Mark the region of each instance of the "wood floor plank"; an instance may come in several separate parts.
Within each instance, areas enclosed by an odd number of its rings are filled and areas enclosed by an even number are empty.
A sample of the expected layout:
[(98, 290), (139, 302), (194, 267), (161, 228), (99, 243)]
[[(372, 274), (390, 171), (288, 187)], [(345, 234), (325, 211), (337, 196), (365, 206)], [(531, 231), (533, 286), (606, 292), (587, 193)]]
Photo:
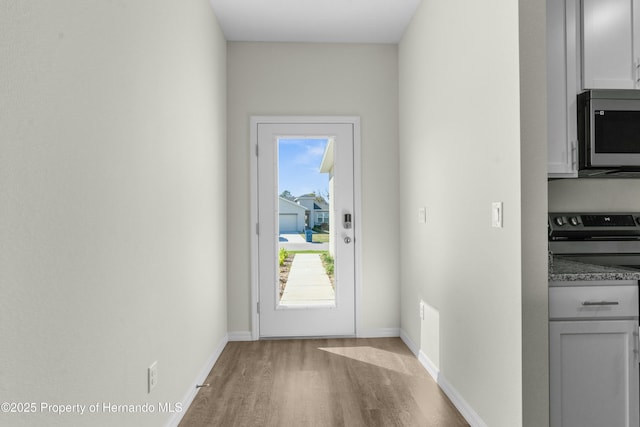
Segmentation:
[(180, 427), (210, 426), (269, 427), (296, 426), (340, 427), (439, 426), (462, 427), (468, 424), (400, 339), (396, 338), (362, 339), (270, 340), (228, 343), (206, 381), (211, 386), (200, 390), (181, 422)]

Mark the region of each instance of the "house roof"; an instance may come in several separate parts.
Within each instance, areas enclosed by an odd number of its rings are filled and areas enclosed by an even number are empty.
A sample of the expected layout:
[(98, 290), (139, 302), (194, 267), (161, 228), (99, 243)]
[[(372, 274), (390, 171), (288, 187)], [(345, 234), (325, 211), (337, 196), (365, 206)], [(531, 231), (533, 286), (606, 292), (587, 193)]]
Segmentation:
[(305, 211), (308, 209), (304, 206), (299, 204), (282, 197), (279, 197), (279, 202), (282, 203), (286, 203), (296, 207), (297, 208), (301, 210)]
[(334, 138), (329, 138), (320, 166), (320, 173), (329, 173), (332, 171), (334, 164)]

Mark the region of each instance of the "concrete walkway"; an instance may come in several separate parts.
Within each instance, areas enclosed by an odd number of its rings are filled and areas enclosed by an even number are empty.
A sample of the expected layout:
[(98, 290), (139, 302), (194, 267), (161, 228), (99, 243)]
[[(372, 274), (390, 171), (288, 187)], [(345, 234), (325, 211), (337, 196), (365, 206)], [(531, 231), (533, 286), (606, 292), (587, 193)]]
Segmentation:
[(335, 306), (335, 294), (320, 258), (320, 254), (296, 254), (292, 263), (285, 289), (280, 302), (281, 305), (290, 306), (321, 306), (326, 307), (331, 306)]

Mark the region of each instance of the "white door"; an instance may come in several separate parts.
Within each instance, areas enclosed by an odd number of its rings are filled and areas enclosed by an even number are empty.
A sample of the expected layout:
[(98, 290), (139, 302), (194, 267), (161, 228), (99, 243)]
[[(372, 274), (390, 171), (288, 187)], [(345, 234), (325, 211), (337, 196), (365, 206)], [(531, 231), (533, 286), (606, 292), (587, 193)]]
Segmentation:
[[(355, 336), (355, 260), (356, 256), (355, 233), (358, 218), (354, 201), (354, 131), (357, 121), (349, 123), (313, 122), (275, 123), (263, 118), (252, 118), (252, 125), (257, 145), (256, 182), (257, 229), (255, 242), (257, 259), (253, 264), (257, 270), (253, 275), (257, 280), (257, 320), (260, 337), (347, 336)], [(312, 232), (312, 242), (308, 244), (306, 232), (292, 241), (281, 238), (279, 227), (279, 195), (285, 191), (310, 211), (321, 204), (314, 202), (313, 197), (329, 203), (330, 228), (326, 231), (318, 227)], [(279, 254), (285, 248), (289, 256), (281, 268)], [(295, 169), (301, 164), (315, 176), (308, 177), (303, 169)], [(288, 168), (294, 168), (293, 178)], [(300, 151), (290, 154), (295, 147)], [(333, 272), (329, 267), (333, 259)]]

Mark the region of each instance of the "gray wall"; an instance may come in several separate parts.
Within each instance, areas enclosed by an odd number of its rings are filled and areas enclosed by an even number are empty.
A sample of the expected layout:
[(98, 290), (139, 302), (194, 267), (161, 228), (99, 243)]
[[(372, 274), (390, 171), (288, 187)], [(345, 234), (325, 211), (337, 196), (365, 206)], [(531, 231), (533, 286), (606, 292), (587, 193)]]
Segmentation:
[[(532, 382), (530, 368), (543, 367), (537, 374), (545, 376), (545, 303), (535, 301), (546, 289), (545, 209), (546, 195), (545, 100), (535, 93), (544, 93), (544, 59), (539, 66), (535, 63), (544, 55), (544, 2), (521, 5), (534, 16), (535, 23), (520, 25), (518, 2), (495, 0), (491, 4), (455, 1), (423, 1), (400, 45), (400, 133), (401, 319), (402, 329), (440, 373), (440, 381), (451, 387), (489, 427), (510, 427), (523, 425), (523, 407), (540, 409), (538, 425), (544, 426), (548, 421), (544, 403), (545, 381)], [(491, 204), (494, 200), (504, 202), (504, 229), (491, 228)], [(530, 349), (533, 342), (544, 344), (531, 360), (523, 356), (523, 348)], [(427, 224), (419, 224), (416, 216), (420, 207), (427, 208)], [(419, 301), (427, 303), (426, 321), (419, 318)], [(532, 404), (523, 405), (524, 395), (536, 397)], [(520, 66), (534, 67), (521, 72)]]
[(549, 203), (549, 211), (620, 212), (629, 211), (640, 212), (640, 180), (632, 179), (564, 179), (550, 181), (548, 185)]
[[(55, 2), (7, 1), (0, 3), (0, 202), (0, 401), (24, 402), (141, 404), (147, 402), (180, 402), (193, 388), (193, 382), (226, 337), (226, 87), (226, 45), (208, 1), (138, 0), (134, 2), (60, 0)], [(156, 414), (0, 415), (0, 425), (95, 425), (156, 426), (164, 424), (172, 414)], [(147, 366), (158, 361), (159, 385), (147, 395)]]
[(520, 101), (521, 139), (520, 143), (521, 183), (521, 227), (522, 327), (522, 375), (523, 427), (544, 427), (549, 425), (548, 324), (547, 207), (547, 144), (546, 119), (547, 115), (546, 80), (546, 1), (519, 0), (520, 28)]
[(249, 119), (251, 115), (353, 115), (361, 117), (362, 135), (362, 197), (363, 211), (361, 221), (363, 239), (362, 268), (362, 296), (360, 329), (362, 334), (380, 333), (391, 327), (397, 332), (399, 325), (398, 269), (399, 263), (397, 209), (398, 165), (397, 140), (398, 136), (397, 95), (398, 86), (397, 46), (385, 45), (246, 43), (228, 43), (228, 60), (228, 209), (229, 332), (246, 334), (250, 329), (250, 229), (249, 164), (251, 152), (249, 146)]

